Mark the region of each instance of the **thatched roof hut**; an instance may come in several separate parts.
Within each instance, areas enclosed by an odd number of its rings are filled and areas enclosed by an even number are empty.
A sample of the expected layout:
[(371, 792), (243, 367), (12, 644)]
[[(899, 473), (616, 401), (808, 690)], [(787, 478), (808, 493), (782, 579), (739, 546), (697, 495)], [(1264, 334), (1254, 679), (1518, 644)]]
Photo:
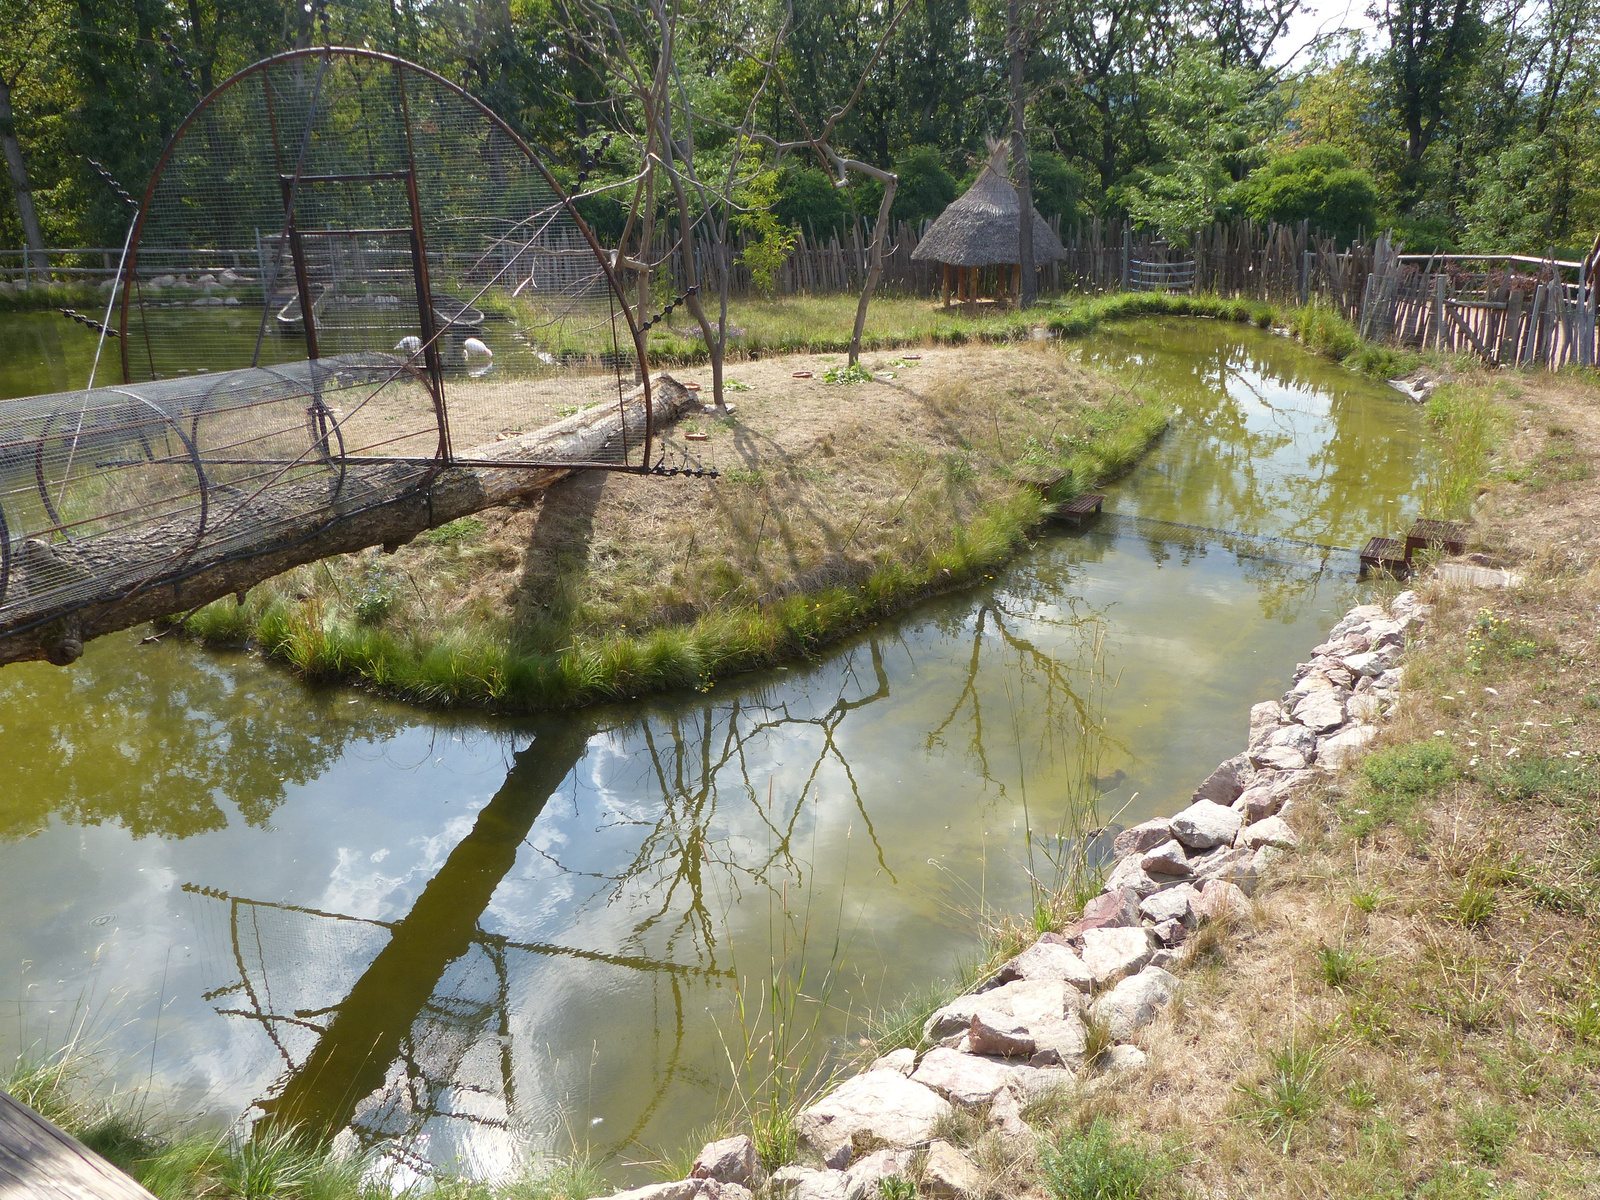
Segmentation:
[[(934, 261), (963, 268), (1019, 264), (1019, 204), (1015, 190), (1007, 177), (1007, 148), (1004, 142), (993, 142), (990, 157), (972, 186), (944, 210), (928, 229), (911, 255), (913, 260)], [(1058, 238), (1035, 208), (1032, 212), (1035, 265), (1042, 265), (1065, 258), (1065, 250)]]

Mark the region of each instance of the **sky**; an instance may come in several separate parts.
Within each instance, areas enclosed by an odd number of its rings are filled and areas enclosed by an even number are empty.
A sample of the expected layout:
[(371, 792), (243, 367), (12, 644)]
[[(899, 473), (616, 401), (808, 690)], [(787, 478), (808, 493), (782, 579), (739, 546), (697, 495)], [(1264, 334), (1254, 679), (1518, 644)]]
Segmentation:
[(1279, 43), (1274, 59), (1279, 62), (1300, 50), (1317, 35), (1347, 28), (1371, 33), (1375, 25), (1366, 12), (1371, 0), (1307, 0), (1305, 9), (1295, 15), (1285, 36)]

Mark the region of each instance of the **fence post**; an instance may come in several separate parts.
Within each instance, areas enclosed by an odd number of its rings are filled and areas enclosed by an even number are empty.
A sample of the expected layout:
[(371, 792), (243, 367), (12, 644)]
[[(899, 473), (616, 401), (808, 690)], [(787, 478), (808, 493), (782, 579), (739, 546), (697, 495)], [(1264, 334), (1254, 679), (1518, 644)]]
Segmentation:
[(1310, 294), (1310, 285), (1312, 269), (1312, 252), (1309, 248), (1302, 253), (1300, 289), (1300, 302), (1303, 307), (1309, 302)]
[(1124, 226), (1120, 283), (1121, 290), (1125, 291), (1129, 289), (1131, 256), (1131, 227)]

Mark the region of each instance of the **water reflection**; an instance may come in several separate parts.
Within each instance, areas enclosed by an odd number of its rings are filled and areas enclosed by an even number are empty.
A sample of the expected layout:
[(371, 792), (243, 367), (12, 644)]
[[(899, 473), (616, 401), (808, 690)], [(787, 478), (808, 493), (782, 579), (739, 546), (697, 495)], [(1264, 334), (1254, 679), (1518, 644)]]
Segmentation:
[(1270, 693), (1354, 589), (1351, 547), (1413, 502), (1421, 430), (1413, 409), (1266, 336), (1205, 325), (1156, 325), (1105, 335), (1079, 348), (1181, 404), (1174, 426), (1145, 463), (1111, 490), (1106, 518), (1077, 535), (1052, 535), (992, 584), (923, 605), (808, 662), (719, 685), (714, 691), (519, 723), (421, 714), (344, 690), (304, 688), (273, 668), (184, 646), (105, 639), (69, 673), (34, 664), (0, 671), (0, 722), (14, 765), (0, 806), (0, 998), (18, 1004), (17, 1041), (49, 1040), (61, 1014), (103, 995), (104, 1043), (184, 1110), (203, 1108), (256, 1126), (307, 1121), (412, 1159), (456, 1163), (489, 1175), (572, 1130), (603, 1152), (675, 1145), (714, 1116), (727, 1083), (735, 981), (779, 961), (835, 981), (820, 1033), (843, 1047), (866, 1011), (948, 970), (974, 946), (972, 910), (1024, 911), (1077, 832), (1089, 798), (1128, 822), (1180, 806), (1198, 778), (1237, 747), (1249, 705)]

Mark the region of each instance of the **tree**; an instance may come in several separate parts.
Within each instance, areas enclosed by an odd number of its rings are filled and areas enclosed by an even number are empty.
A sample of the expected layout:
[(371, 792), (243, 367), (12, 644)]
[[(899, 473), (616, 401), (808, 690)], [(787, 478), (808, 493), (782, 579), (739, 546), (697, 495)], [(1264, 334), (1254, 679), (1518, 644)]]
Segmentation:
[(1354, 167), (1348, 157), (1333, 146), (1308, 146), (1278, 157), (1256, 171), (1229, 192), (1231, 201), (1254, 219), (1290, 223), (1307, 220), (1311, 227), (1346, 242), (1377, 229), (1380, 199), (1370, 174)]
[(37, 0), (0, 0), (0, 22), (8, 32), (0, 47), (0, 153), (4, 157), (25, 248), (34, 267), (47, 271), (49, 264), (44, 236), (34, 201), (34, 186), (17, 128), (17, 115), (14, 99), (27, 77), (53, 54), (65, 27), (65, 10), (60, 4)]

